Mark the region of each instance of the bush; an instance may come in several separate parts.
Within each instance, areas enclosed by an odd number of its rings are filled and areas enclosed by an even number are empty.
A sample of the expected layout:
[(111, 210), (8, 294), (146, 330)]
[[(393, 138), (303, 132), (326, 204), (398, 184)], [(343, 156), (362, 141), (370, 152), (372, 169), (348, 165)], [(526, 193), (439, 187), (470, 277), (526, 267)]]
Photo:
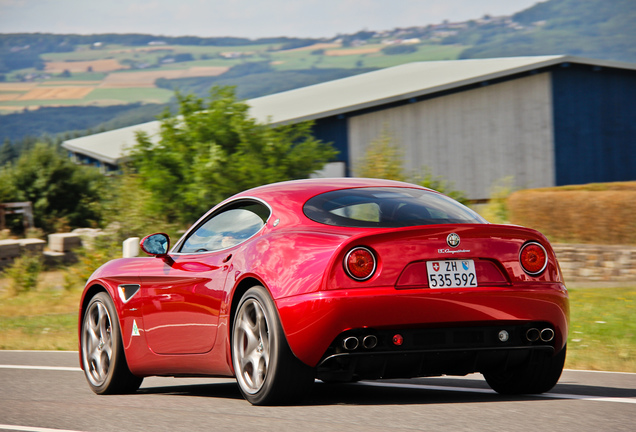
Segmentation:
[(561, 242), (603, 244), (636, 244), (636, 182), (612, 183), (525, 190), (516, 192), (509, 197), (508, 204), (511, 223), (527, 226), (538, 230), (552, 240)]
[(440, 176), (434, 176), (428, 167), (422, 167), (419, 172), (407, 173), (404, 167), (404, 153), (391, 134), (387, 131), (383, 129), (379, 137), (371, 142), (367, 148), (365, 154), (354, 164), (354, 173), (356, 177), (379, 178), (400, 181), (411, 182), (432, 189), (445, 194), (458, 201), (466, 204), (467, 200), (464, 193), (461, 191), (454, 190), (453, 185)]
[(4, 270), (4, 274), (11, 280), (10, 288), (16, 296), (17, 295), (35, 290), (37, 287), (39, 275), (43, 267), (43, 263), (41, 255), (36, 253), (25, 253), (25, 254), (15, 259), (13, 264)]

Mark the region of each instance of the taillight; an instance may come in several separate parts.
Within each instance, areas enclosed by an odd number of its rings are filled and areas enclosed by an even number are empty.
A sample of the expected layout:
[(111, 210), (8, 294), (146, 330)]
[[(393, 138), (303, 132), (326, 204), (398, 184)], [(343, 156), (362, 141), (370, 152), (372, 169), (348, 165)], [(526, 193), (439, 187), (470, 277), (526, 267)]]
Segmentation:
[(356, 247), (349, 251), (345, 257), (344, 263), (344, 267), (348, 275), (355, 280), (362, 281), (369, 279), (374, 274), (376, 267), (376, 259), (372, 251), (364, 247)]
[(531, 275), (537, 275), (543, 272), (547, 265), (547, 253), (544, 247), (538, 243), (534, 242), (529, 242), (522, 247), (519, 258), (521, 265), (525, 272)]

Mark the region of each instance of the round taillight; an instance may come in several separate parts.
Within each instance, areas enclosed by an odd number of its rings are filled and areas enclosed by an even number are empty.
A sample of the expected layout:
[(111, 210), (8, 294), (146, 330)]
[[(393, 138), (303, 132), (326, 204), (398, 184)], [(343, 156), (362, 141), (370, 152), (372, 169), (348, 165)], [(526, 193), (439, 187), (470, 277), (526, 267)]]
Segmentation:
[(348, 252), (345, 257), (344, 264), (345, 269), (348, 275), (352, 278), (359, 281), (367, 280), (374, 274), (376, 267), (376, 259), (373, 253), (369, 249), (362, 247), (356, 247)]
[(531, 242), (524, 245), (521, 250), (519, 259), (522, 267), (526, 273), (533, 275), (537, 275), (543, 272), (547, 265), (547, 253), (544, 247), (538, 243)]

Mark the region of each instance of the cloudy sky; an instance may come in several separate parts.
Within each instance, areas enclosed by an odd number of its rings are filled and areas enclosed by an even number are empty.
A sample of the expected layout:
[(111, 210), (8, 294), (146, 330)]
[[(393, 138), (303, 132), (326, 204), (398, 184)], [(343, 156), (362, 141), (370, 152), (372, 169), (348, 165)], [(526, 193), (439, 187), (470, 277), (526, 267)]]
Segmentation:
[(439, 23), (446, 19), (456, 21), (481, 17), (485, 14), (496, 15), (508, 15), (536, 4), (539, 0), (0, 0), (0, 33), (36, 32), (89, 34), (94, 33), (141, 33), (172, 36), (186, 35), (207, 36), (231, 36), (255, 38), (279, 36), (302, 37), (331, 37), (341, 33), (345, 34), (365, 30), (384, 30), (399, 27), (417, 26)]

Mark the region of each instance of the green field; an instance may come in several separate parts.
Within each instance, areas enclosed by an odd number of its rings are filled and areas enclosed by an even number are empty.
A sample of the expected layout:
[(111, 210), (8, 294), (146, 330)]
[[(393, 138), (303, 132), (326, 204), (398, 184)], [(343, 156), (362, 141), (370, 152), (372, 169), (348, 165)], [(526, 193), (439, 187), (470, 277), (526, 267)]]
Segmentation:
[(121, 103), (132, 103), (136, 102), (155, 103), (167, 103), (174, 94), (172, 91), (159, 88), (115, 88), (111, 89), (105, 88), (96, 88), (91, 93), (86, 96), (83, 100), (88, 102), (93, 101), (99, 102), (110, 101)]
[(577, 369), (602, 370), (636, 372), (636, 287), (627, 288), (582, 288), (570, 290), (571, 308), (571, 320), (566, 367)]

